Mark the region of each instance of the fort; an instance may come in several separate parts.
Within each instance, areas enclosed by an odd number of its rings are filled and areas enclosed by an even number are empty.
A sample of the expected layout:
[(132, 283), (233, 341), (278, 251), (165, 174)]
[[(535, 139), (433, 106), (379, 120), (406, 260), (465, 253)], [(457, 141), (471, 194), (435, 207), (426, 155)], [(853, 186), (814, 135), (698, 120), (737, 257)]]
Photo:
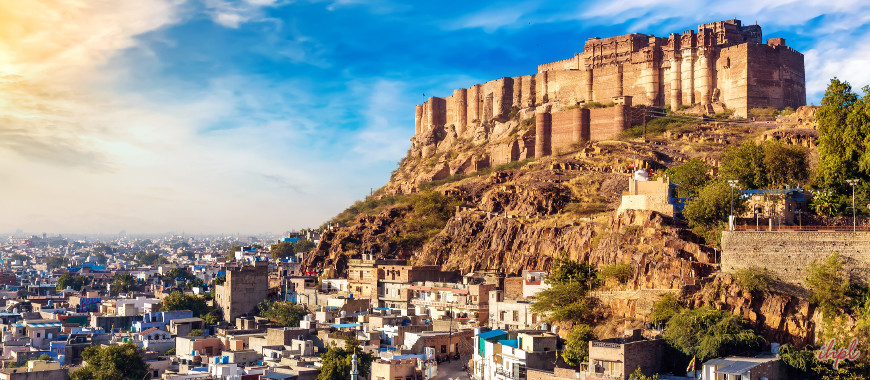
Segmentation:
[[(463, 89), (456, 89), (449, 97), (431, 97), (415, 109), (415, 134), (412, 147), (417, 146), (423, 157), (433, 155), (444, 135), (463, 137), (476, 142), (488, 141), (499, 127), (518, 115), (523, 118), (534, 117), (534, 135), (519, 135), (494, 147), (487, 163), (471, 162), (462, 170), (473, 171), (482, 166), (550, 155), (570, 145), (613, 138), (631, 126), (640, 124), (647, 113), (633, 106), (669, 107), (673, 110), (690, 109), (696, 113), (711, 114), (731, 110), (738, 116), (746, 117), (752, 108), (798, 108), (806, 103), (804, 56), (786, 45), (784, 38), (772, 38), (763, 43), (761, 26), (744, 25), (737, 19), (699, 25), (698, 31), (690, 30), (661, 37), (637, 33), (607, 38), (589, 38), (584, 45), (584, 51), (564, 60), (538, 65), (537, 74), (515, 77), (505, 77)], [(588, 107), (593, 102), (608, 106), (603, 108)]]

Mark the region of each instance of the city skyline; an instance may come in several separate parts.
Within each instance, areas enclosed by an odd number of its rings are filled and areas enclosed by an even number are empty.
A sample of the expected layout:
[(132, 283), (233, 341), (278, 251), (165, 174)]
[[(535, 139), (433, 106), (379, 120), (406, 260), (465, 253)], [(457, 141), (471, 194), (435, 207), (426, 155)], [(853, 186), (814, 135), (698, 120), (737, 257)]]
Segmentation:
[(0, 230), (75, 233), (130, 231), (144, 234), (188, 230), (212, 234), (224, 231), (278, 231), (317, 226), (388, 181), (414, 132), (413, 109), (428, 96), (448, 96), (452, 90), (505, 76), (533, 74), (537, 64), (566, 58), (581, 50), (584, 39), (638, 32), (661, 36), (705, 23), (734, 18), (761, 25), (765, 38), (785, 37), (789, 45), (805, 54), (808, 103), (818, 104), (829, 80), (836, 75), (858, 88), (870, 83), (870, 74), (860, 69), (870, 63), (868, 5), (860, 2), (648, 2), (627, 6), (593, 1), (569, 7), (555, 2), (407, 5), (389, 2), (202, 1), (156, 0), (117, 3), (40, 1), (0, 4), (0, 42), (7, 54), (0, 56), (0, 204)]

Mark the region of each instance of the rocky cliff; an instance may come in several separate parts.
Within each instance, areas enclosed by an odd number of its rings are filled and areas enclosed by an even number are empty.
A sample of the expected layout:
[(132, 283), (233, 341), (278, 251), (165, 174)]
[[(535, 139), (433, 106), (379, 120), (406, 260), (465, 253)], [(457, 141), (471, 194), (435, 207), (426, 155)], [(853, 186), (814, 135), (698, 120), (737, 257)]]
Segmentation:
[[(692, 158), (699, 158), (717, 167), (722, 150), (747, 139), (762, 140), (795, 134), (769, 133), (784, 126), (767, 123), (682, 122), (650, 134), (647, 140), (627, 137), (618, 141), (589, 142), (541, 159), (526, 158), (498, 165), (499, 160), (492, 156), (503, 139), (534, 135), (534, 127), (521, 111), (511, 120), (493, 123), (480, 131), (458, 132), (450, 126), (415, 137), (407, 157), (403, 159), (388, 184), (364, 202), (390, 202), (345, 220), (346, 226), (325, 232), (317, 249), (305, 256), (302, 269), (308, 271), (332, 268), (339, 277), (346, 273), (348, 260), (368, 252), (379, 258), (406, 259), (417, 265), (438, 265), (465, 273), (484, 270), (516, 275), (527, 269), (548, 270), (556, 256), (565, 251), (572, 259), (589, 262), (599, 267), (621, 263), (631, 264), (634, 276), (626, 283), (610, 282), (596, 293), (617, 332), (622, 324), (638, 326), (646, 321), (653, 303), (663, 293), (677, 293), (690, 306), (710, 305), (745, 316), (771, 342), (805, 343), (814, 340), (817, 315), (806, 300), (775, 292), (753, 294), (742, 291), (728, 276), (719, 273), (715, 248), (698, 244), (698, 240), (681, 222), (651, 211), (616, 212), (631, 173), (641, 167), (655, 174)], [(447, 217), (427, 225), (434, 231), (421, 240), (402, 239), (407, 234), (418, 233), (420, 221), (429, 218), (409, 205), (409, 198), (426, 191), (441, 193), (453, 202)], [(804, 139), (782, 139), (787, 143), (815, 147)]]

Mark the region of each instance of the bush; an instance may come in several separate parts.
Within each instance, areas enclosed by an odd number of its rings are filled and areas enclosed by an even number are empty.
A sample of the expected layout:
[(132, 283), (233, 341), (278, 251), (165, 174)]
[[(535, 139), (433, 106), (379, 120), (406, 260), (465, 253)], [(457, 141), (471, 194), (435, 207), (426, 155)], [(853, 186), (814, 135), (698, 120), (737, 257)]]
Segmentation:
[(849, 303), (849, 299), (848, 295), (850, 287), (849, 279), (844, 276), (843, 271), (843, 261), (839, 258), (839, 254), (835, 252), (828, 257), (825, 261), (819, 264), (814, 263), (810, 264), (808, 276), (805, 281), (809, 289), (810, 301), (819, 305), (824, 317), (831, 318), (839, 314), (840, 310), (846, 307)]
[(743, 289), (750, 292), (763, 291), (769, 288), (771, 281), (770, 276), (765, 269), (753, 267), (738, 270), (736, 274), (736, 283)]
[(623, 284), (630, 280), (633, 276), (633, 270), (630, 264), (626, 263), (620, 263), (612, 265), (608, 266), (604, 266), (599, 272), (598, 275), (601, 280), (605, 280), (613, 278)]
[(186, 336), (190, 337), (194, 337), (203, 336), (203, 330), (197, 329), (193, 330)]
[(741, 316), (732, 314), (726, 311), (712, 309), (708, 307), (704, 307), (697, 309), (684, 309), (670, 318), (667, 329), (664, 334), (664, 339), (668, 344), (688, 357), (696, 357), (696, 364), (712, 358), (732, 353), (736, 353), (758, 348), (763, 339), (754, 332), (745, 322)]

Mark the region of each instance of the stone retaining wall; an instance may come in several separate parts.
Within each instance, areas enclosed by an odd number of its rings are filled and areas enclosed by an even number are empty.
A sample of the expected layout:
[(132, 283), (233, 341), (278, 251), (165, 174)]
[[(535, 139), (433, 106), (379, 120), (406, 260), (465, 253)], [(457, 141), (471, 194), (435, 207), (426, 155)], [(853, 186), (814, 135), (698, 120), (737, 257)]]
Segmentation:
[(743, 231), (724, 231), (722, 237), (721, 267), (723, 271), (730, 272), (749, 267), (765, 268), (773, 275), (775, 279), (789, 285), (803, 286), (810, 264), (821, 262), (834, 252), (838, 252), (845, 263), (845, 270), (853, 281), (866, 284), (870, 271), (870, 232), (780, 231), (767, 232)]

